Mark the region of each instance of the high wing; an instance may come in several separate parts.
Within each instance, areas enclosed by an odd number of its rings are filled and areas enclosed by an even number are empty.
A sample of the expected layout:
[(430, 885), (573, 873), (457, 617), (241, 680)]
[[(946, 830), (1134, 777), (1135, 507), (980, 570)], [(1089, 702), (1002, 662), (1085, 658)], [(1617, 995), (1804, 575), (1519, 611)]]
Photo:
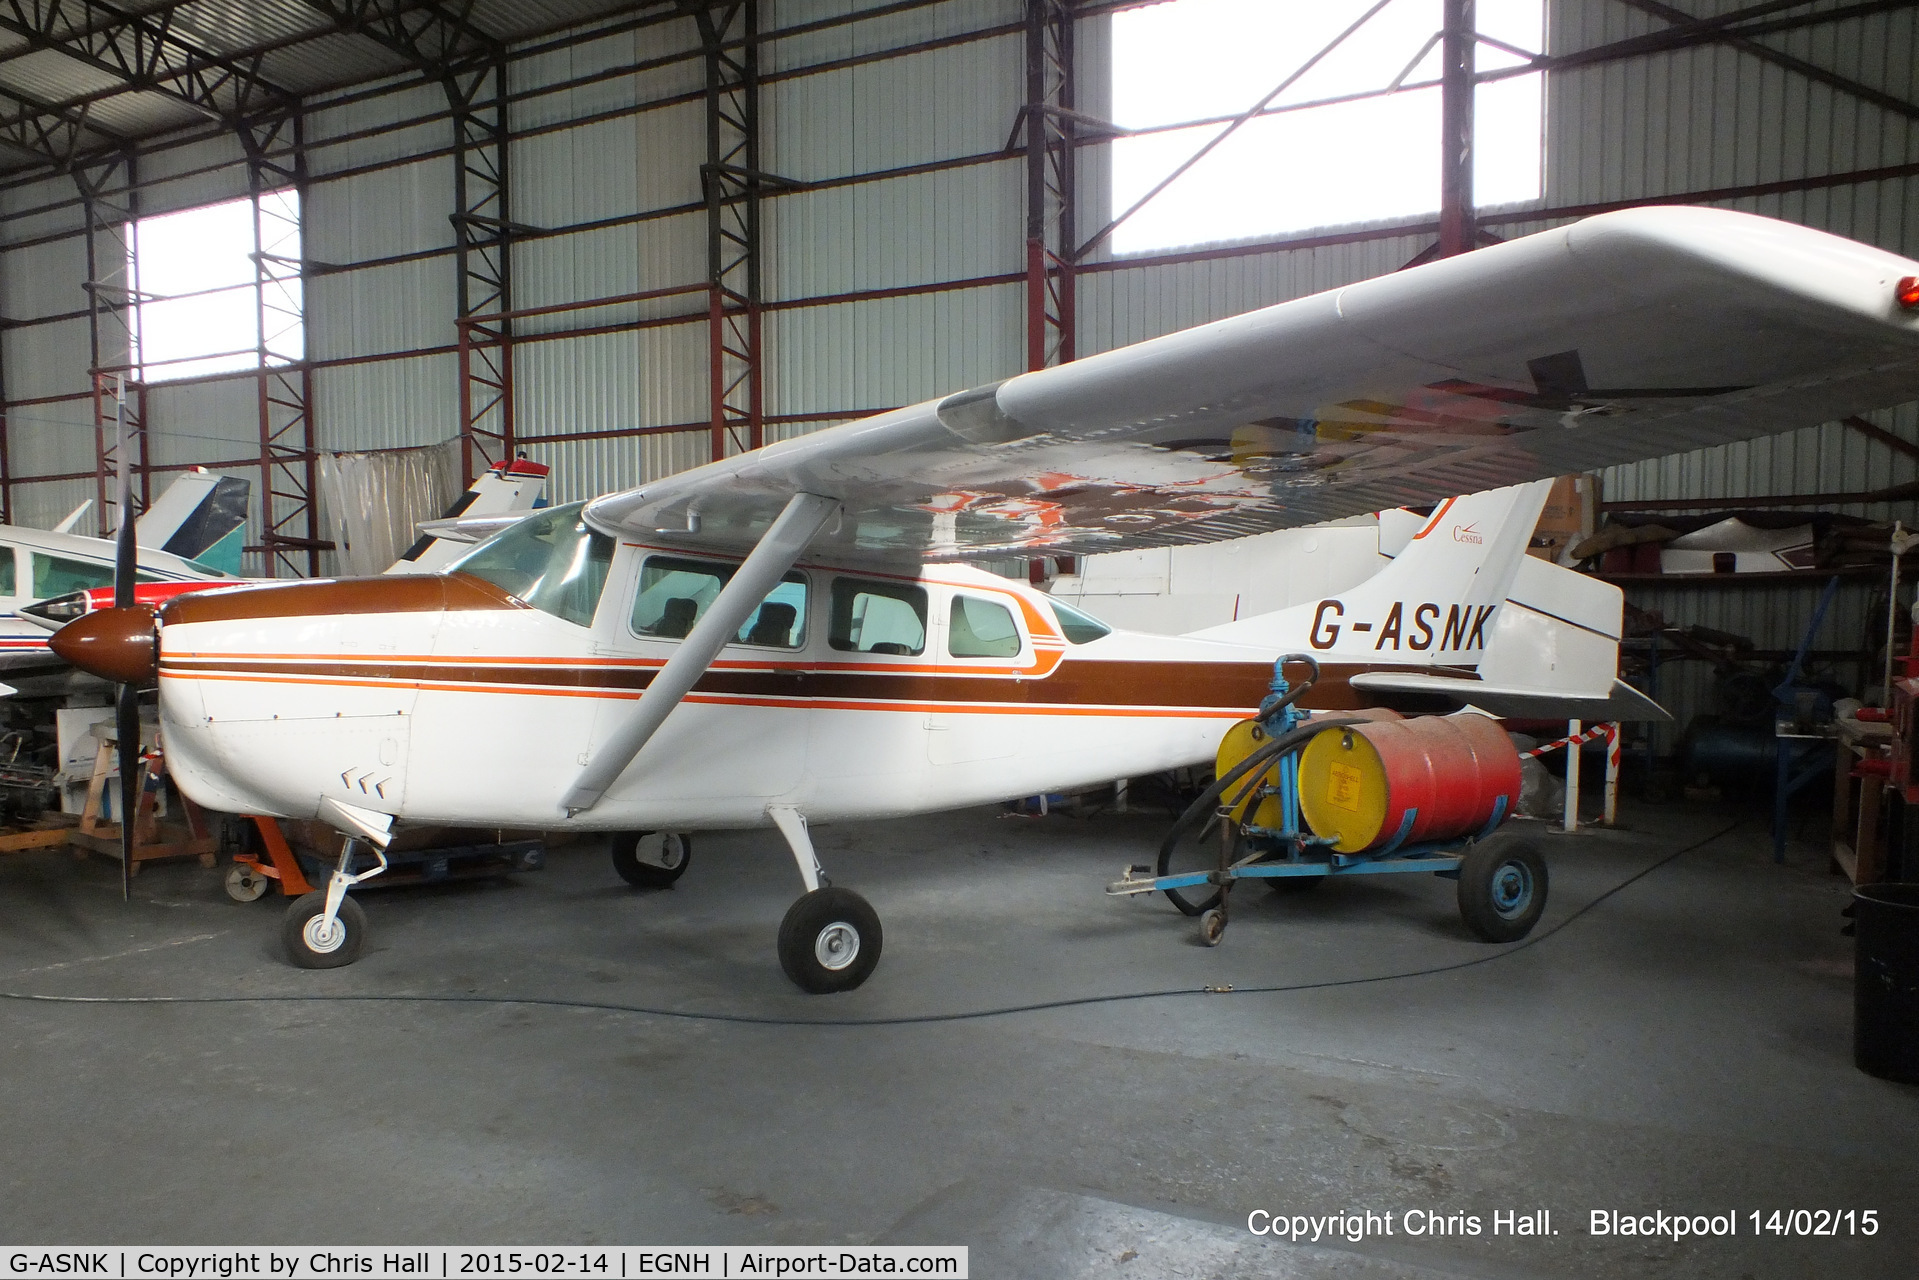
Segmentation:
[(853, 560), (963, 560), (1032, 553), (1089, 553), (1233, 538), (1775, 433), (1919, 398), (1919, 311), (1899, 305), (1900, 282), (1919, 277), (1919, 263), (1804, 227), (1731, 211), (1673, 207), (1625, 210), (794, 439), (595, 500), (586, 517), (605, 531), (740, 551), (753, 547), (795, 493), (814, 494), (840, 504), (812, 548)]

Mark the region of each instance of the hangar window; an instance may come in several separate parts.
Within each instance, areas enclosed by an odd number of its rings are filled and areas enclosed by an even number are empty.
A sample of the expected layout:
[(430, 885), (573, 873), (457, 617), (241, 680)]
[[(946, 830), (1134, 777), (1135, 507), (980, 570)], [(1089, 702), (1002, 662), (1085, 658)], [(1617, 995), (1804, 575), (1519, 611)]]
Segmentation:
[[(1116, 13), (1112, 20), (1112, 111), (1115, 122), (1137, 132), (1116, 140), (1111, 149), (1111, 217), (1125, 212), (1287, 78), (1299, 75), (1257, 114), (1114, 229), (1111, 249), (1122, 254), (1429, 214), (1439, 208), (1441, 0), (1321, 0), (1314, 4), (1275, 4), (1268, 0), (1177, 0)], [(1543, 76), (1535, 72), (1485, 80), (1475, 93), (1474, 203), (1481, 208), (1537, 200), (1542, 192)], [(1476, 64), (1481, 77), (1518, 67), (1544, 47), (1544, 0), (1478, 0)]]
[(287, 364), (305, 357), (299, 197), (295, 190), (283, 189), (252, 197), (135, 220), (127, 232), (133, 376), (150, 383)]

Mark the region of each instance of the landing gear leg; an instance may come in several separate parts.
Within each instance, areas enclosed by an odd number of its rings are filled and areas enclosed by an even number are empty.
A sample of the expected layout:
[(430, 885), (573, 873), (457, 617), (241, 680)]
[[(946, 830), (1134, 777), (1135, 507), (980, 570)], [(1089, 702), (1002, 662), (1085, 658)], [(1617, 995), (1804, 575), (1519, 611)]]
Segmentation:
[(810, 993), (821, 994), (855, 989), (869, 977), (881, 957), (882, 933), (879, 919), (869, 903), (849, 889), (832, 886), (824, 879), (802, 815), (792, 806), (772, 806), (767, 813), (789, 844), (807, 891), (790, 907), (780, 926), (777, 949), (783, 971), (797, 985)]
[(370, 844), (378, 865), (358, 875), (350, 871), (354, 853), (361, 841), (349, 838), (344, 841), (339, 862), (329, 878), (326, 888), (303, 895), (290, 906), (283, 920), (283, 939), (294, 964), (308, 968), (330, 968), (348, 965), (358, 958), (364, 945), (365, 919), (359, 904), (346, 896), (348, 888), (379, 874), (389, 867), (382, 849)]

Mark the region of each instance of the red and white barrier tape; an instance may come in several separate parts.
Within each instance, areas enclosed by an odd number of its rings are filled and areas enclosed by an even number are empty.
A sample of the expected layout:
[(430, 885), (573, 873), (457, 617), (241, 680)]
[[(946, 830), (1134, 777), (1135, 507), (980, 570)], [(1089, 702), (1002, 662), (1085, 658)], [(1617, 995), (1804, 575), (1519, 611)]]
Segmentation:
[(1519, 753), (1521, 759), (1535, 758), (1546, 753), (1562, 748), (1595, 740), (1607, 734), (1608, 724), (1600, 723), (1581, 733), (1541, 745), (1531, 750)]

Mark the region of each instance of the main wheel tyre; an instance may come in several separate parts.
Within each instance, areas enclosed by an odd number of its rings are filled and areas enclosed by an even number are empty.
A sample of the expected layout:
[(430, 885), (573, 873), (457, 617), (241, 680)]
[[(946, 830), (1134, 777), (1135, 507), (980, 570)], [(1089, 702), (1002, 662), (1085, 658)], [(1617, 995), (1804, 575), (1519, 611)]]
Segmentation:
[(341, 967), (353, 963), (361, 955), (366, 933), (365, 915), (359, 904), (350, 896), (343, 898), (330, 930), (322, 925), (326, 896), (325, 890), (315, 890), (300, 897), (289, 907), (283, 919), (282, 937), (290, 957), (297, 966), (313, 969)]
[(1458, 884), (1458, 904), (1463, 921), (1483, 940), (1497, 944), (1525, 938), (1543, 914), (1548, 894), (1548, 874), (1545, 860), (1530, 842), (1518, 840), (1496, 840), (1472, 846), (1461, 863)]
[(671, 886), (684, 872), (690, 862), (691, 846), (690, 836), (667, 832), (620, 832), (613, 837), (610, 848), (611, 860), (618, 875), (631, 886), (648, 889), (661, 889)]
[(257, 866), (246, 863), (236, 863), (229, 870), (224, 879), (225, 893), (234, 901), (244, 903), (256, 901), (265, 894), (270, 882)]
[(877, 913), (860, 895), (836, 885), (811, 891), (795, 901), (784, 917), (778, 934), (778, 953), (782, 969), (793, 982), (807, 992), (819, 994), (851, 990), (862, 984), (876, 968), (881, 953), (882, 931)]

